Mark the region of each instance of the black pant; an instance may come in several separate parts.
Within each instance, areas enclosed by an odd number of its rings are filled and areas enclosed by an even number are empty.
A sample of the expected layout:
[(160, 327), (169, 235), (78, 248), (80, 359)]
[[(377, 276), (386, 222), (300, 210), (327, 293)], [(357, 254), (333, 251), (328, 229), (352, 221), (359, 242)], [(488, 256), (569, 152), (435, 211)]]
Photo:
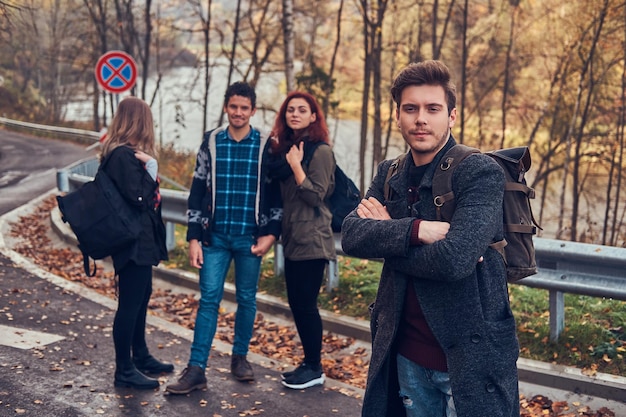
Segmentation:
[(304, 351), (304, 362), (313, 367), (319, 367), (321, 359), (322, 335), (323, 329), (317, 303), (318, 296), (322, 282), (327, 261), (323, 259), (296, 261), (285, 259), (285, 275), (288, 300)]
[(138, 265), (131, 261), (123, 269), (118, 272), (119, 277), (118, 298), (118, 308), (115, 315), (113, 326), (113, 337), (115, 349), (117, 367), (126, 368), (132, 366), (131, 355), (131, 349), (135, 358), (149, 355), (145, 337), (146, 316), (148, 304), (152, 290), (152, 266)]

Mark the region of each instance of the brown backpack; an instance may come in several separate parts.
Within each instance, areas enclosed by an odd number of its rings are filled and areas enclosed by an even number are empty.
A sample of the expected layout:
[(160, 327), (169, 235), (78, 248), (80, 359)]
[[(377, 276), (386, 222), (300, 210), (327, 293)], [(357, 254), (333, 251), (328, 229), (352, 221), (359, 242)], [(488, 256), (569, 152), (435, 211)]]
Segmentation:
[[(487, 152), (503, 169), (506, 181), (503, 202), (503, 221), (505, 238), (489, 245), (503, 255), (507, 268), (507, 280), (512, 282), (537, 273), (534, 244), (532, 238), (539, 227), (533, 216), (529, 200), (535, 197), (534, 189), (527, 186), (524, 176), (531, 166), (531, 159), (528, 147), (517, 147)], [(450, 221), (455, 209), (455, 198), (452, 189), (452, 178), (454, 170), (463, 159), (474, 153), (481, 153), (478, 149), (458, 144), (448, 150), (442, 159), (434, 174), (432, 191), (435, 205), (437, 210), (437, 220), (444, 221)], [(398, 172), (404, 163), (406, 154), (397, 158), (391, 165), (388, 171), (384, 187), (385, 198), (390, 199), (389, 179)]]

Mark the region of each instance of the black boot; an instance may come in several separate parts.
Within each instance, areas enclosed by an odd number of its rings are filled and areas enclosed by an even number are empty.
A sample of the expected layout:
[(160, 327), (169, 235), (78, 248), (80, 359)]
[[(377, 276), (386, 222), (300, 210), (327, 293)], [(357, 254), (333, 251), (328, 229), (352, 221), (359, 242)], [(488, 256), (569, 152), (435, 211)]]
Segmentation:
[(147, 356), (137, 357), (133, 357), (133, 362), (136, 368), (140, 371), (144, 373), (151, 374), (155, 374), (170, 373), (174, 371), (174, 365), (172, 364), (161, 362), (153, 357), (152, 355), (148, 354)]
[(124, 387), (140, 389), (154, 389), (159, 387), (159, 381), (155, 379), (148, 377), (142, 373), (134, 366), (120, 367), (116, 368), (114, 379), (114, 385), (117, 387)]

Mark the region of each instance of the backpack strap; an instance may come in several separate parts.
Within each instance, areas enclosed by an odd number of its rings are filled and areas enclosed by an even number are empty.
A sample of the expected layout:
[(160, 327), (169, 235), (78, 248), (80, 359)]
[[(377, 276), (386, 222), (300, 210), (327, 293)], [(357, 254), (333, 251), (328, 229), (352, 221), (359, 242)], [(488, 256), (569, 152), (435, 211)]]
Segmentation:
[(313, 157), (313, 155), (317, 149), (320, 145), (326, 145), (330, 146), (328, 143), (319, 141), (320, 142), (313, 142), (305, 141), (304, 143), (304, 147), (303, 149), (304, 153), (302, 162), (304, 163), (304, 166), (308, 168), (309, 164)]
[(400, 171), (403, 167), (407, 157), (409, 154), (408, 152), (401, 155), (396, 158), (389, 167), (386, 176), (384, 184), (384, 199), (388, 201), (392, 197), (391, 193), (391, 189), (389, 185), (389, 180)]
[(466, 146), (458, 143), (448, 150), (441, 159), (435, 171), (432, 182), (432, 189), (433, 199), (437, 212), (437, 220), (442, 221), (450, 221), (452, 217), (456, 205), (454, 201), (455, 197), (452, 188), (452, 178), (454, 171), (459, 164), (468, 156), (475, 153), (481, 153), (478, 149)]
[(96, 262), (97, 261), (93, 260), (93, 271), (90, 267), (89, 260), (90, 258), (88, 254), (84, 252), (80, 246), (80, 245), (78, 246), (81, 251), (83, 258), (83, 263), (84, 271), (87, 277), (93, 277), (96, 275), (97, 269)]

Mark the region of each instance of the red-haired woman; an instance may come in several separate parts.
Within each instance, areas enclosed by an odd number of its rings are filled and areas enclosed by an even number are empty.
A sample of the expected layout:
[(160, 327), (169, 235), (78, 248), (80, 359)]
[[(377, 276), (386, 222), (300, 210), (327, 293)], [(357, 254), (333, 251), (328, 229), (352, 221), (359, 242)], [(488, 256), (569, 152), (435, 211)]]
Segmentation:
[(294, 371), (284, 372), (282, 385), (294, 389), (300, 389), (323, 384), (325, 377), (321, 366), (322, 324), (317, 305), (317, 300), (327, 262), (336, 258), (331, 221), (332, 215), (325, 201), (334, 189), (335, 158), (329, 143), (328, 128), (320, 108), (314, 97), (307, 93), (298, 91), (289, 93), (281, 106), (273, 128), (272, 157), (269, 168), (269, 176), (272, 181), (279, 181), (283, 205), (282, 231), (281, 236), (285, 258), (285, 276), (288, 299), (304, 352), (304, 359)]

